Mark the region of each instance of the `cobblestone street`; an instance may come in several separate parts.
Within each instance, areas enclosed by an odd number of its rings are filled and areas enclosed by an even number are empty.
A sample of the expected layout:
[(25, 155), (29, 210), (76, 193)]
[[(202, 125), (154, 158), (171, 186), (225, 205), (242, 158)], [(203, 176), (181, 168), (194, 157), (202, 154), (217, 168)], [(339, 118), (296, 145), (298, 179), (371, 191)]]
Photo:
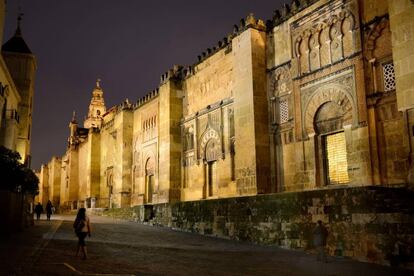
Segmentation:
[(92, 237), (87, 239), (89, 259), (85, 260), (75, 257), (76, 239), (72, 227), (73, 216), (55, 216), (51, 222), (43, 221), (35, 222), (35, 226), (13, 236), (9, 239), (1, 243), (1, 275), (8, 275), (354, 275), (409, 275), (409, 271), (399, 270), (382, 266), (351, 261), (346, 259), (330, 258), (328, 263), (316, 262), (315, 256), (301, 252), (268, 247), (174, 231), (164, 228), (147, 226), (136, 223), (116, 220), (106, 217), (92, 217), (93, 232)]

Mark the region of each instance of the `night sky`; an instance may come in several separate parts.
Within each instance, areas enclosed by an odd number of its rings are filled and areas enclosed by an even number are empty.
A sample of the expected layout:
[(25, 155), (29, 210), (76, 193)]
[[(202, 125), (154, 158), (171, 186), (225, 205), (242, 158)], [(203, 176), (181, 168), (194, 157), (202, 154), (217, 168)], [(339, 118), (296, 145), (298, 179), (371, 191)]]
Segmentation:
[(35, 0), (7, 0), (6, 27), (3, 42), (7, 41), (13, 34), (16, 28), (17, 8), (19, 1), (24, 15), (22, 23), (23, 37), (37, 58), (32, 137), (32, 168), (39, 169), (42, 163), (47, 163), (53, 155), (60, 156), (64, 153), (69, 132), (68, 124), (72, 116), (72, 111), (76, 110), (78, 121), (82, 124), (87, 111), (93, 89), (97, 78), (101, 78), (105, 101), (107, 108), (120, 103), (127, 97), (132, 103), (158, 86), (160, 75), (176, 64), (190, 65), (196, 62), (197, 56), (207, 48), (215, 46), (227, 33), (231, 32), (234, 24), (238, 24), (240, 19), (251, 13), (264, 20), (271, 19), (274, 10), (281, 7), (282, 1), (272, 0), (210, 0), (206, 1), (188, 0), (165, 1), (157, 0), (148, 1), (128, 0), (117, 1), (111, 0)]

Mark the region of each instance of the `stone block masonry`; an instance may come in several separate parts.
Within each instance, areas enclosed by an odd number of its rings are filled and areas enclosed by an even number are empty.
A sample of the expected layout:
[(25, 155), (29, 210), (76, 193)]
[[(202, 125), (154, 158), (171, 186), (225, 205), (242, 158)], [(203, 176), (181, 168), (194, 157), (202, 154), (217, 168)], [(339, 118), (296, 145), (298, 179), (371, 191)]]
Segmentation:
[(322, 220), (328, 228), (329, 234), (327, 244), (329, 255), (349, 257), (356, 260), (387, 265), (395, 265), (414, 269), (414, 201), (414, 192), (401, 188), (392, 188), (373, 186), (344, 188), (263, 195), (222, 199), (149, 205), (107, 210), (102, 214), (140, 222), (147, 222), (153, 225), (168, 227), (179, 230), (237, 240), (251, 241), (260, 244), (275, 245), (285, 248), (313, 251), (312, 238), (312, 231), (318, 220)]

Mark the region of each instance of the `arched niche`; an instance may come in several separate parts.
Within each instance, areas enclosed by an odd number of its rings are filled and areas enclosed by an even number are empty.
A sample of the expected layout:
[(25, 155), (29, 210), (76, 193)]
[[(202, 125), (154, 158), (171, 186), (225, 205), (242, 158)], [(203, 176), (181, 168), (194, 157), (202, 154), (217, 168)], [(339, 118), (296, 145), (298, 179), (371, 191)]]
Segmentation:
[[(214, 128), (210, 127), (208, 127), (204, 133), (202, 135), (200, 139), (199, 147), (200, 153), (200, 158), (202, 158), (204, 162), (208, 162), (207, 157), (217, 156), (218, 157), (217, 155), (221, 154), (221, 148), (220, 135)], [(214, 153), (210, 151), (214, 149)], [(219, 158), (214, 159), (218, 161)]]
[(344, 113), (343, 121), (343, 125), (348, 125), (357, 126), (357, 112), (356, 105), (352, 96), (350, 92), (346, 88), (341, 85), (337, 84), (328, 84), (316, 90), (311, 96), (305, 107), (304, 118), (304, 129), (305, 135), (310, 135), (316, 133), (314, 122), (315, 116), (320, 107), (324, 104), (329, 102), (333, 102), (337, 104), (339, 109)]
[(221, 157), (221, 150), (220, 141), (219, 141), (215, 139), (211, 139), (207, 142), (205, 150), (205, 158), (204, 158), (206, 162), (213, 162), (219, 160)]
[(316, 132), (315, 141), (316, 145), (315, 150), (316, 170), (321, 173), (318, 182), (327, 185), (336, 185), (347, 184), (350, 180), (348, 172), (348, 161), (347, 144), (344, 125), (347, 121), (346, 115), (347, 111), (342, 109), (339, 103), (332, 101), (328, 101), (320, 106), (316, 112), (314, 119), (314, 128)]
[(341, 29), (342, 27), (343, 41), (343, 46), (344, 56), (346, 57), (351, 55), (356, 52), (355, 37), (355, 19), (352, 13), (349, 12), (345, 13), (345, 14), (343, 19)]

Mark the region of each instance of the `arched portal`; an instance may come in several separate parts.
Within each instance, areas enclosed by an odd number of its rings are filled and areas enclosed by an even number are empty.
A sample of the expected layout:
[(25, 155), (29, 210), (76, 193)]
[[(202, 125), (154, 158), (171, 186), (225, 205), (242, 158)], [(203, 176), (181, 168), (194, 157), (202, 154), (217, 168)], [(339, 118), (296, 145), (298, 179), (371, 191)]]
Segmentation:
[(322, 174), (322, 180), (325, 185), (345, 184), (349, 182), (348, 168), (346, 142), (346, 138), (344, 128), (345, 113), (338, 103), (330, 101), (321, 105), (317, 111), (314, 118), (314, 126), (317, 136), (317, 142), (320, 149), (319, 151), (320, 167)]
[(351, 131), (352, 127), (356, 127), (358, 122), (357, 105), (353, 94), (348, 87), (338, 83), (330, 83), (322, 86), (315, 90), (305, 102), (305, 107), (303, 115), (303, 130), (305, 137), (313, 138), (313, 143), (315, 155), (315, 185), (319, 186), (349, 183), (347, 144), (346, 138), (352, 139)]
[(217, 172), (216, 168), (217, 164), (216, 164), (219, 159), (221, 155), (221, 151), (220, 142), (215, 139), (211, 139), (206, 143), (205, 150), (205, 160), (206, 168), (205, 189), (205, 193), (206, 197), (210, 197), (216, 195), (217, 187)]
[(145, 167), (145, 186), (144, 203), (152, 203), (153, 201), (154, 186), (155, 166), (154, 158), (151, 157), (147, 159)]

